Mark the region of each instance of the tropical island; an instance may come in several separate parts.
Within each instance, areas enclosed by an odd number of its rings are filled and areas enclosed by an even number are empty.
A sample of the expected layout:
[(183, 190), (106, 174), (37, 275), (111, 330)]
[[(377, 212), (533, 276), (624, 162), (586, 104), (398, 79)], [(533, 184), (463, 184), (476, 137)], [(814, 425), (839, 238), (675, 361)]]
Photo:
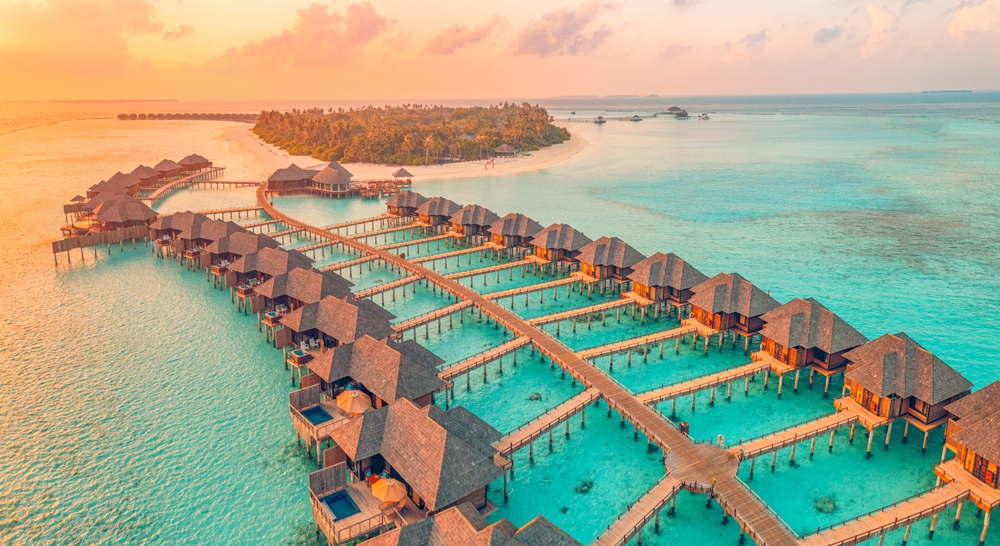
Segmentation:
[(497, 148), (530, 151), (561, 143), (571, 138), (568, 130), (551, 124), (552, 119), (545, 108), (524, 103), (520, 105), (505, 103), (486, 107), (450, 107), (413, 104), (355, 109), (333, 109), (313, 108), (288, 112), (262, 111), (252, 131), (263, 140), (295, 155), (309, 155), (321, 161), (338, 161), (342, 163), (371, 163), (405, 165), (420, 165), (474, 160), (495, 155)]

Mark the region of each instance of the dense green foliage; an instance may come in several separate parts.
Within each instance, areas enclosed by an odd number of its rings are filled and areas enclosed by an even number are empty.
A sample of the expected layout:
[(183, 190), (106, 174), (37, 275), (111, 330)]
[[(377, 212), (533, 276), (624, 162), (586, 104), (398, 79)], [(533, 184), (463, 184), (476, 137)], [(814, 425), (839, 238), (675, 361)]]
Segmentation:
[(524, 103), (520, 106), (505, 103), (497, 106), (464, 108), (419, 105), (327, 111), (317, 108), (284, 113), (275, 111), (262, 112), (253, 131), (265, 141), (295, 155), (309, 155), (323, 161), (359, 162), (416, 165), (439, 161), (472, 160), (490, 156), (497, 147), (506, 143), (519, 150), (534, 150), (567, 140), (570, 136), (567, 130), (552, 125), (546, 109)]

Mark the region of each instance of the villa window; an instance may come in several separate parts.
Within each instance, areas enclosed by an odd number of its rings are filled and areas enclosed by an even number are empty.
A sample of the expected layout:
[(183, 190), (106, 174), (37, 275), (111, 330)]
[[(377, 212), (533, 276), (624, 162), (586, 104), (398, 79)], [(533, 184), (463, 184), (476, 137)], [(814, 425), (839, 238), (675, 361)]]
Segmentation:
[(747, 323), (747, 317), (742, 315), (738, 315), (739, 319), (738, 320), (739, 324), (744, 325), (744, 327)]
[(923, 401), (914, 398), (911, 403), (911, 407), (918, 413), (924, 416), (928, 416), (930, 411), (931, 405)]
[(828, 355), (826, 352), (816, 348), (813, 348), (813, 356), (817, 361), (822, 362), (826, 362)]

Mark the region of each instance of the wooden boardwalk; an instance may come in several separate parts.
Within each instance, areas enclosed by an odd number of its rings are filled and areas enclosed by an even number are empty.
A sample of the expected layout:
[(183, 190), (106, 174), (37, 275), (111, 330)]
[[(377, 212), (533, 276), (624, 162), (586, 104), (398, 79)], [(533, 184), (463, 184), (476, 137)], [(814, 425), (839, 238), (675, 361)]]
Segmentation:
[[(199, 172), (170, 182), (152, 192), (149, 196), (141, 199), (148, 202), (149, 207), (154, 207), (157, 203), (168, 195), (180, 189), (190, 186), (209, 182), (212, 177), (221, 176), (221, 173), (226, 169), (223, 167), (212, 167), (205, 171)], [(241, 184), (250, 186), (259, 184), (259, 182), (247, 182)], [(215, 184), (224, 184), (224, 182), (218, 181), (210, 181)]]
[[(321, 230), (333, 232), (337, 232), (341, 229), (348, 229), (351, 227), (363, 226), (378, 221), (380, 225), (387, 221), (397, 220), (397, 217), (386, 214), (382, 214), (374, 216), (350, 221), (343, 222), (322, 227)], [(356, 229), (355, 233), (359, 233)]]
[(644, 337), (633, 338), (622, 341), (584, 350), (578, 353), (581, 358), (588, 360), (624, 352), (629, 351), (635, 348), (647, 346), (672, 339), (683, 337), (698, 331), (692, 327), (683, 326)]
[(236, 214), (246, 212), (254, 212), (263, 211), (262, 207), (258, 205), (241, 207), (220, 208), (204, 210), (194, 212), (194, 214), (198, 214), (206, 216)]
[(375, 255), (367, 255), (352, 260), (335, 263), (318, 269), (321, 271), (336, 271), (363, 264), (380, 259), (380, 257)]
[(622, 298), (583, 308), (570, 310), (562, 312), (529, 319), (529, 323), (533, 325), (538, 326), (569, 320), (575, 317), (595, 314), (604, 312), (636, 303), (631, 299)]
[(762, 455), (778, 451), (791, 446), (826, 434), (858, 421), (858, 416), (849, 412), (837, 412), (801, 423), (769, 434), (740, 443), (731, 447), (730, 451), (742, 461), (749, 460)]
[(526, 337), (518, 337), (513, 340), (505, 343), (504, 344), (468, 358), (465, 360), (443, 369), (438, 374), (441, 379), (445, 381), (450, 381), (454, 378), (463, 374), (468, 373), (472, 370), (488, 364), (520, 349), (530, 344), (531, 340)]
[[(497, 300), (509, 298), (516, 296), (560, 287), (578, 282), (580, 280), (571, 276), (564, 278), (537, 284), (500, 291), (486, 294), (486, 297), (492, 300)], [(532, 261), (527, 259), (520, 262), (512, 262), (505, 265), (520, 265), (529, 263)]]
[(354, 296), (359, 299), (373, 296), (380, 293), (392, 290), (416, 282), (423, 280), (423, 277), (418, 275), (412, 275), (397, 280), (376, 285), (367, 289), (355, 293)]
[(637, 394), (636, 397), (644, 404), (651, 405), (698, 392), (722, 385), (730, 385), (735, 381), (742, 379), (747, 379), (767, 369), (767, 364), (757, 363), (753, 363), (729, 369), (717, 373), (674, 384), (661, 388)]
[[(696, 444), (648, 406), (640, 402), (626, 389), (572, 350), (492, 299), (425, 267), (410, 262), (382, 248), (375, 248), (295, 220), (269, 204), (265, 196), (265, 187), (259, 187), (256, 197), (267, 213), (292, 225), (308, 229), (315, 234), (338, 238), (350, 246), (373, 255), (413, 274), (420, 274), (478, 308), (518, 336), (528, 337), (535, 348), (589, 388), (598, 389), (611, 410), (616, 411), (633, 424), (636, 434), (642, 433), (666, 452), (665, 465), (673, 477), (681, 481), (707, 483), (716, 478), (714, 494), (717, 501), (729, 507), (735, 519), (748, 529), (753, 539), (769, 546), (794, 546), (797, 538), (784, 523), (735, 478), (739, 463), (734, 455), (721, 448), (705, 444)], [(610, 530), (602, 535), (609, 545), (612, 539)], [(563, 282), (574, 282), (578, 279), (568, 278)]]
[(415, 239), (408, 241), (373, 247), (382, 250), (391, 250), (413, 246), (417, 246), (426, 243), (434, 242), (448, 239), (454, 237), (449, 233), (447, 234), (440, 235), (419, 239)]
[(499, 272), (505, 270), (511, 270), (519, 266), (527, 265), (529, 262), (526, 260), (520, 260), (511, 262), (460, 272), (444, 275), (450, 279), (457, 279), (473, 277), (480, 275), (484, 275), (495, 272), (499, 275)]
[[(483, 252), (486, 248), (482, 246), (476, 246), (444, 253), (443, 253), (416, 258), (409, 260), (413, 263), (420, 264), (440, 260), (446, 260), (452, 257), (459, 257), (473, 254), (477, 252)], [(419, 240), (419, 242), (423, 242), (423, 240)]]
[(966, 500), (969, 496), (969, 489), (946, 484), (936, 488), (873, 512), (804, 537), (799, 542), (799, 546), (848, 546), (858, 544), (885, 534), (894, 530), (910, 526), (914, 523), (937, 514)]
[(241, 225), (246, 229), (252, 229), (257, 227), (261, 227), (269, 225), (276, 224), (281, 222), (281, 220), (264, 220), (262, 221), (254, 222)]
[(395, 330), (399, 333), (414, 329), (418, 327), (459, 312), (473, 306), (473, 302), (469, 301), (459, 301), (459, 302), (437, 310), (400, 323), (394, 326)]
[(682, 484), (676, 479), (668, 475), (659, 481), (634, 503), (593, 542), (593, 546), (623, 546), (634, 536), (640, 533), (642, 528), (682, 489)]
[(387, 235), (396, 232), (403, 231), (417, 227), (416, 223), (407, 224), (381, 229), (375, 231), (365, 232), (349, 236), (349, 238), (360, 241), (364, 241), (369, 238), (376, 237), (376, 238), (380, 235)]
[(502, 454), (507, 457), (521, 449), (562, 423), (567, 421), (574, 415), (581, 412), (591, 403), (600, 397), (600, 391), (593, 388), (584, 390), (521, 427), (510, 432), (492, 445)]

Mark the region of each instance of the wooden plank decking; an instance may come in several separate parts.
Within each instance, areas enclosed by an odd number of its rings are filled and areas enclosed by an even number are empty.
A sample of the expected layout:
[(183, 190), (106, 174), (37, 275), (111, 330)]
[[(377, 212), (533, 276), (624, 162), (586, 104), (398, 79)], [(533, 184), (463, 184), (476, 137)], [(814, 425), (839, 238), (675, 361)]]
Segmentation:
[(562, 312), (529, 319), (529, 323), (533, 325), (538, 326), (569, 320), (575, 317), (595, 314), (622, 307), (636, 303), (630, 299), (622, 298), (611, 301), (602, 303), (584, 308), (574, 309)]
[(378, 255), (371, 254), (347, 261), (335, 263), (318, 269), (320, 271), (336, 271), (363, 264), (380, 259)]
[(385, 251), (420, 245), (427, 243), (448, 239), (453, 237), (453, 235), (449, 233), (441, 235), (418, 239), (386, 245), (382, 245), (374, 247)]
[[(485, 247), (477, 246), (458, 250), (416, 258), (409, 260), (413, 263), (418, 264), (440, 260), (450, 259), (452, 257), (459, 257), (485, 251)], [(425, 240), (419, 240), (419, 242), (423, 242)]]
[(222, 208), (211, 209), (198, 211), (193, 213), (207, 216), (219, 214), (225, 214), (245, 212), (256, 212), (264, 209), (259, 205), (253, 205), (253, 206)]
[(715, 373), (635, 395), (639, 400), (645, 404), (651, 405), (726, 384), (742, 379), (748, 378), (766, 369), (768, 365), (759, 363), (753, 363)]
[(594, 541), (593, 546), (623, 546), (647, 524), (653, 518), (655, 513), (662, 509), (678, 492), (681, 488), (681, 483), (676, 479), (668, 475), (662, 479), (644, 494), (637, 502), (632, 505)]
[(850, 412), (837, 412), (790, 427), (783, 430), (741, 443), (730, 448), (731, 452), (742, 460), (747, 460), (785, 448), (823, 435), (829, 432), (857, 421), (859, 416)]
[(341, 229), (363, 225), (377, 221), (390, 220), (396, 220), (398, 217), (386, 214), (381, 214), (375, 216), (343, 222), (322, 227), (321, 230), (335, 232)]
[(276, 224), (283, 221), (279, 219), (273, 219), (271, 220), (266, 220), (244, 224), (242, 224), (242, 227), (249, 230), (257, 227), (261, 227), (269, 225)]
[[(486, 294), (486, 297), (492, 300), (497, 300), (509, 298), (520, 295), (556, 288), (577, 282), (580, 280), (573, 277), (568, 277), (546, 282)], [(505, 265), (523, 265), (519, 262), (512, 262)], [(526, 259), (522, 261), (525, 265), (532, 261)]]
[(449, 274), (445, 276), (450, 279), (457, 279), (473, 277), (480, 275), (484, 275), (495, 272), (512, 269), (530, 263), (526, 260), (521, 260), (495, 265), (482, 268)]
[(578, 353), (581, 358), (589, 360), (598, 358), (609, 355), (625, 352), (638, 347), (646, 346), (694, 333), (697, 329), (690, 327), (682, 326), (680, 327), (643, 337), (633, 338), (581, 351)]
[(454, 378), (512, 353), (530, 344), (531, 340), (526, 337), (518, 337), (513, 340), (479, 354), (472, 356), (461, 362), (457, 363), (442, 370), (438, 374), (441, 379), (445, 381), (450, 381)]
[(403, 231), (417, 227), (416, 223), (411, 223), (409, 224), (401, 225), (368, 232), (363, 232), (349, 236), (349, 238), (360, 241), (363, 241), (369, 238), (401, 231)]
[(370, 288), (354, 293), (355, 298), (367, 298), (383, 292), (389, 291), (409, 284), (423, 280), (423, 277), (418, 275), (412, 275), (397, 280), (376, 285)]
[(600, 391), (593, 388), (584, 390), (521, 427), (510, 432), (492, 445), (504, 456), (508, 457), (552, 429), (583, 410), (591, 403), (600, 397)]
[(429, 323), (433, 321), (459, 312), (474, 305), (471, 301), (459, 301), (459, 302), (400, 323), (394, 326), (395, 330), (400, 333), (410, 330)]

